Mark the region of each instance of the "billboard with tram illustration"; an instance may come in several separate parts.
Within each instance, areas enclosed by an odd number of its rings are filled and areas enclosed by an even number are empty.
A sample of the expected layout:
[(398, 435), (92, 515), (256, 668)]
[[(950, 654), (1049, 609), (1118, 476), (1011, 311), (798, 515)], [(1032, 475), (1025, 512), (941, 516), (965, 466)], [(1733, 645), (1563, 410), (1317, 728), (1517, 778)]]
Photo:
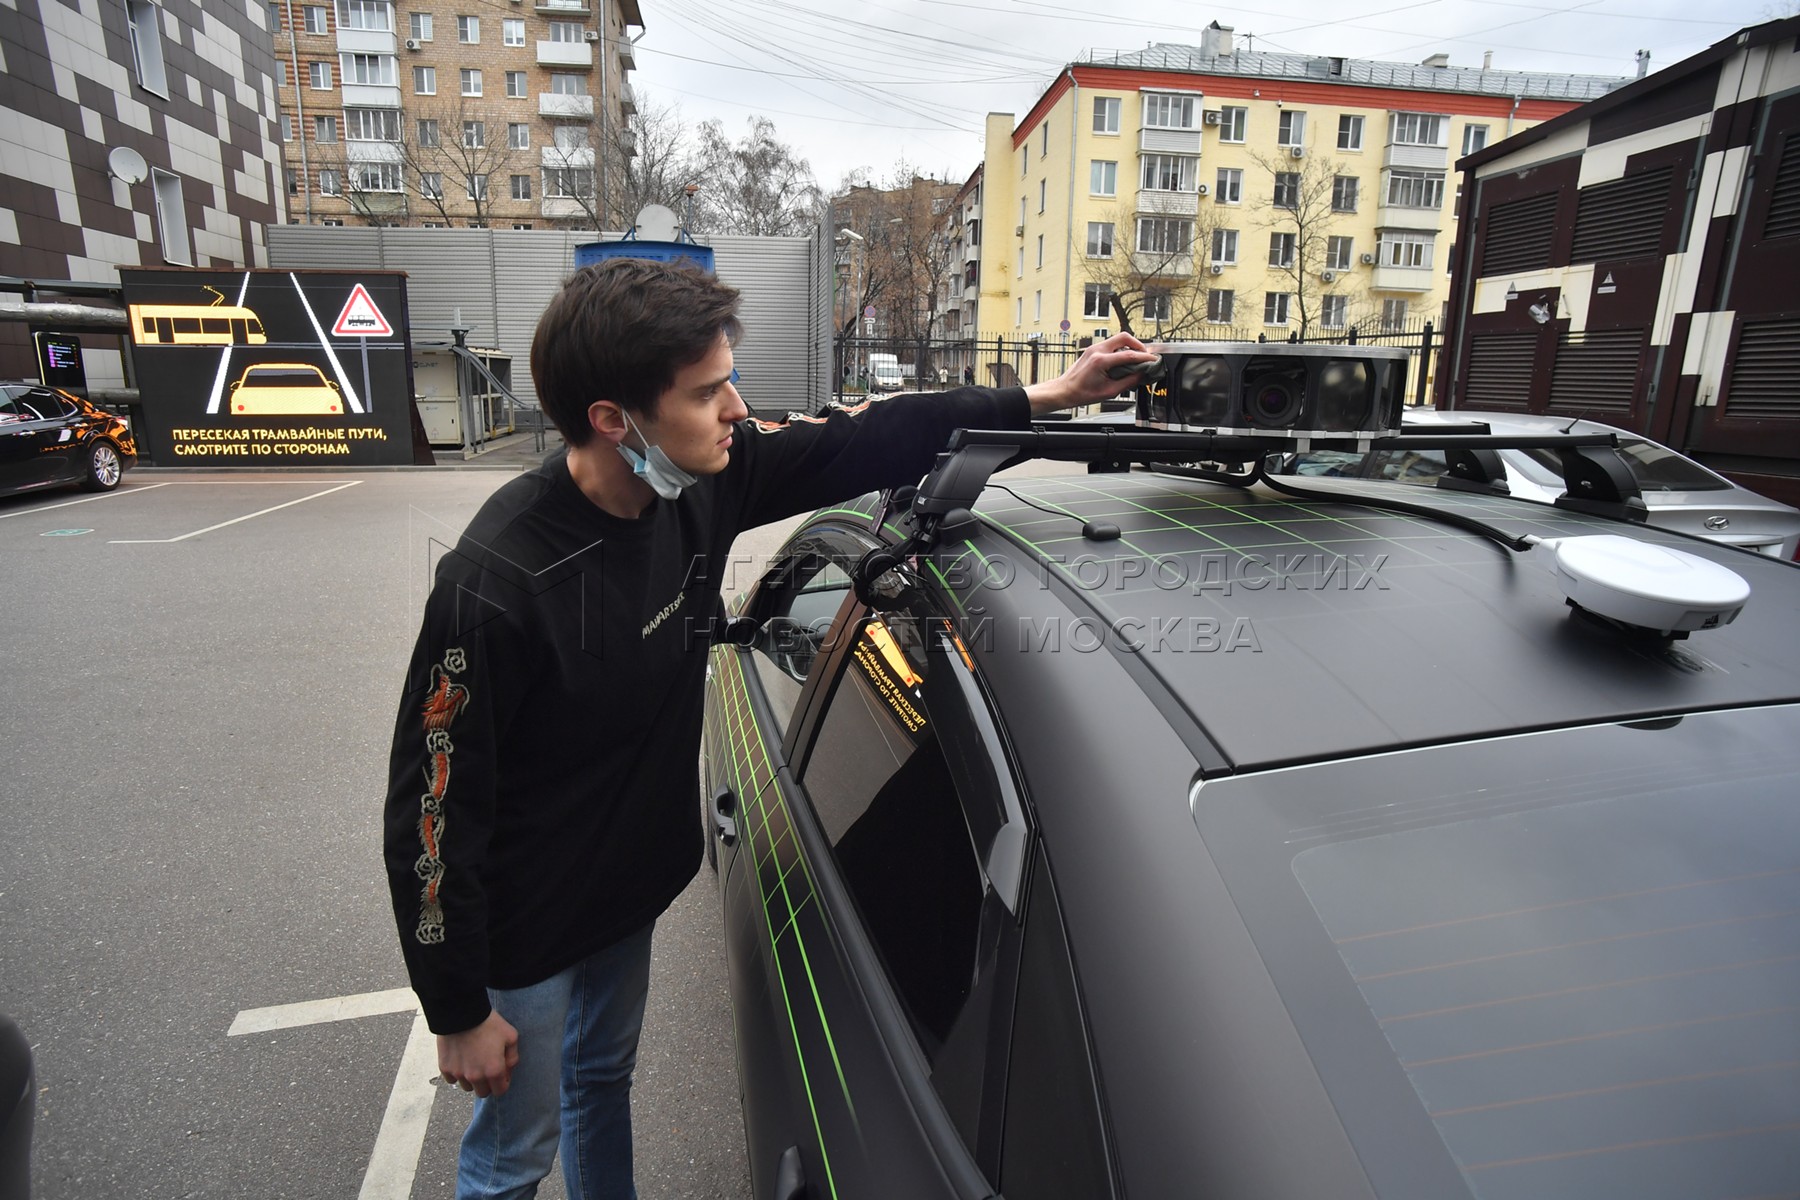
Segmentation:
[(142, 407), (141, 445), (155, 464), (181, 466), (401, 465), (412, 463), (412, 391), (404, 273), (368, 272), (123, 268), (121, 273)]

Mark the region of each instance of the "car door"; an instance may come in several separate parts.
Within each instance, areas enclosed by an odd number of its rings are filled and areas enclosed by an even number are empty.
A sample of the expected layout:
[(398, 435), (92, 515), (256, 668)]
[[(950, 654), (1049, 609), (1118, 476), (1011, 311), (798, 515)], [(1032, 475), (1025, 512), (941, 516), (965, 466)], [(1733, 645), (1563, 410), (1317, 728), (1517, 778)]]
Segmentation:
[(59, 439), (68, 436), (60, 400), (53, 392), (39, 388), (8, 388), (6, 399), (0, 403), (0, 484), (10, 490), (42, 486), (62, 479), (63, 452)]

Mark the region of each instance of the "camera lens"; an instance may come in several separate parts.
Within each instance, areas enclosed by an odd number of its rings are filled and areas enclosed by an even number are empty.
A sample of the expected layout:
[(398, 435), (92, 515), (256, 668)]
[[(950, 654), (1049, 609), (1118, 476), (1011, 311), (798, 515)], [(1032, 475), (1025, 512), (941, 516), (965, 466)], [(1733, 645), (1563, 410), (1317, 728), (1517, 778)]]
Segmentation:
[(1222, 357), (1191, 357), (1182, 363), (1178, 375), (1176, 409), (1180, 421), (1186, 424), (1217, 427), (1229, 425), (1232, 376), (1231, 364)]
[(1307, 382), (1306, 362), (1300, 358), (1265, 356), (1253, 360), (1246, 366), (1244, 374), (1244, 392), (1245, 416), (1252, 425), (1262, 428), (1290, 429), (1302, 418)]

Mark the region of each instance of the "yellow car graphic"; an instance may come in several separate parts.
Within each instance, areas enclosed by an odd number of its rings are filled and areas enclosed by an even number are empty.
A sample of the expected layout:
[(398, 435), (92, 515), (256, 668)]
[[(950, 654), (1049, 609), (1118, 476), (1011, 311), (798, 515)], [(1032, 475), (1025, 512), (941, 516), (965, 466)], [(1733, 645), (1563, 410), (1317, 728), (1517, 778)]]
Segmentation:
[(339, 387), (325, 378), (318, 367), (304, 363), (259, 363), (246, 369), (241, 377), (231, 384), (229, 408), (235, 416), (342, 414), (343, 402)]

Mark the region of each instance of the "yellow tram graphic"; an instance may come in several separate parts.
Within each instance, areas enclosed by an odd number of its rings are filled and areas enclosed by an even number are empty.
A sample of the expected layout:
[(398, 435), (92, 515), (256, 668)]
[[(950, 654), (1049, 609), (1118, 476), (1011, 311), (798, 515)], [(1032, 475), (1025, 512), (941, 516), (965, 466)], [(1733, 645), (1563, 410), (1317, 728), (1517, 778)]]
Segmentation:
[(225, 304), (223, 294), (208, 286), (216, 298), (210, 305), (186, 304), (145, 304), (128, 306), (133, 343), (141, 345), (261, 345), (268, 341), (261, 319), (249, 308)]

